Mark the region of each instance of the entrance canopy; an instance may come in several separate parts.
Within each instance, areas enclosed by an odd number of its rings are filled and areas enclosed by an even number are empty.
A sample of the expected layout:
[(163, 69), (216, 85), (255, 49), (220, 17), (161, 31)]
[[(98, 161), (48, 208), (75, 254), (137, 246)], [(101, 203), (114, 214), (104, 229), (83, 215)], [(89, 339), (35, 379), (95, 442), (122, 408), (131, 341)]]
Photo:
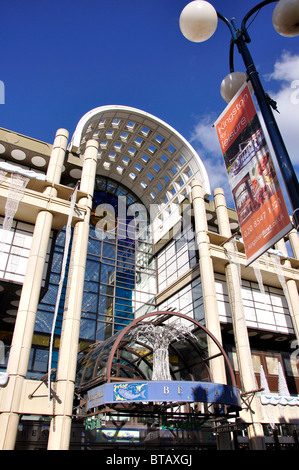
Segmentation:
[[(147, 314), (133, 321), (119, 333), (102, 343), (93, 345), (86, 355), (81, 358), (78, 365), (77, 386), (78, 393), (88, 392), (91, 401), (90, 407), (120, 401), (162, 401), (162, 394), (167, 392), (163, 400), (172, 400), (170, 392), (172, 388), (181, 391), (181, 396), (175, 398), (184, 401), (208, 401), (213, 402), (212, 397), (217, 397), (218, 402), (222, 396), (221, 403), (238, 406), (239, 400), (235, 379), (228, 357), (220, 344), (206, 328), (197, 321), (182, 314), (165, 311), (159, 311)], [(150, 340), (146, 342), (136, 338), (132, 333), (139, 327), (145, 325), (162, 326), (174, 324), (188, 326), (192, 335), (183, 340), (171, 342), (168, 349), (170, 366), (171, 380), (163, 382), (152, 380), (154, 350)], [(220, 356), (224, 357), (228, 378), (228, 385), (214, 384), (211, 372), (211, 362)], [(208, 342), (213, 342), (218, 349), (218, 353), (209, 356)], [(118, 389), (121, 393), (114, 394)]]

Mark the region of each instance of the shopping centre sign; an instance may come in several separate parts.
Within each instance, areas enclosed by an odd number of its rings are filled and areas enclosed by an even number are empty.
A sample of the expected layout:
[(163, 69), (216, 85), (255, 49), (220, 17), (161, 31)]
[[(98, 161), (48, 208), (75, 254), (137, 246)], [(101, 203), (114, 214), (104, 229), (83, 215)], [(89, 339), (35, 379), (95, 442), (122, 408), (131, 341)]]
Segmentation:
[(247, 265), (251, 263), (279, 240), (292, 229), (286, 206), (275, 169), (255, 107), (248, 85), (245, 83), (229, 104), (215, 123), (215, 126), (220, 144), (237, 213), (246, 253)]
[(241, 407), (239, 390), (235, 387), (227, 385), (207, 382), (189, 381), (138, 381), (136, 382), (128, 382), (108, 383), (94, 388), (88, 392), (87, 406), (87, 410), (96, 407), (106, 404), (118, 403), (175, 402), (198, 402), (219, 404)]

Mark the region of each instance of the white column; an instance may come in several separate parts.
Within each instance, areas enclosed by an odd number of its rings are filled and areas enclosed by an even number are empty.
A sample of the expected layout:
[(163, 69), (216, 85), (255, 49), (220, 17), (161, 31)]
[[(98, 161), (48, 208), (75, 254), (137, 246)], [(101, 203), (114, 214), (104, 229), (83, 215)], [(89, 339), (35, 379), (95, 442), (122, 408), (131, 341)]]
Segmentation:
[(86, 193), (86, 197), (82, 198), (79, 202), (86, 207), (86, 214), (84, 220), (77, 222), (74, 229), (72, 247), (64, 311), (59, 353), (58, 366), (56, 380), (56, 392), (62, 402), (56, 404), (55, 415), (51, 422), (48, 444), (48, 450), (65, 450), (69, 449), (75, 382), (82, 303), (88, 242), (89, 232), (89, 225), (95, 181), (98, 147), (98, 142), (94, 140), (89, 140), (86, 145), (81, 179), (80, 190)]
[(293, 229), (288, 235), (291, 247), (293, 252), (294, 258), (299, 259), (299, 239), (298, 235), (297, 230)]
[[(27, 374), (29, 359), (32, 343), (37, 309), (39, 301), (44, 268), (51, 231), (53, 216), (50, 212), (43, 210), (37, 215), (27, 267), (21, 294), (7, 368), (9, 376), (8, 384), (3, 392), (0, 407), (0, 449), (7, 450), (14, 450), (19, 420), (19, 407), (22, 396), (22, 387)], [(60, 183), (61, 170), (65, 155), (68, 137), (68, 131), (61, 129), (57, 131), (49, 164), (51, 171), (47, 172), (47, 181), (54, 183)], [(44, 193), (50, 196), (56, 196), (56, 189), (48, 187)]]
[[(256, 381), (252, 361), (250, 346), (242, 298), (239, 272), (237, 264), (228, 262), (225, 268), (226, 279), (229, 296), (230, 305), (237, 357), (240, 375), (241, 384), (243, 392), (248, 392), (256, 389)], [(248, 429), (249, 445), (256, 450), (265, 448), (263, 430), (260, 422), (260, 405), (257, 401), (257, 398), (254, 398), (251, 405), (253, 412), (251, 415), (252, 423)], [(229, 239), (232, 235), (230, 227), (227, 208), (223, 190), (217, 187), (214, 191), (214, 198), (218, 224), (220, 234)], [(224, 245), (228, 252), (234, 252), (234, 244), (231, 240)]]
[(68, 131), (64, 129), (59, 129), (56, 134), (52, 149), (51, 156), (48, 166), (46, 180), (54, 184), (58, 184), (60, 183), (63, 166), (65, 158), (65, 154), (68, 141), (69, 135)]
[[(288, 296), (286, 299), (288, 304), (290, 313), (292, 320), (294, 331), (296, 335), (297, 340), (299, 340), (299, 298), (297, 285), (295, 280), (290, 278), (285, 277), (285, 280)], [(276, 243), (276, 248), (281, 251), (287, 254), (287, 250), (286, 245), (283, 238)], [(291, 262), (287, 259), (283, 262), (282, 269), (283, 271), (283, 266), (291, 268)], [(294, 237), (293, 242), (294, 244)]]
[[(210, 241), (208, 235), (208, 231), (205, 204), (201, 182), (194, 180), (191, 184), (193, 208), (194, 214), (197, 246), (199, 251), (199, 261), (204, 308), (206, 324), (207, 329), (211, 332), (220, 343), (222, 343), (217, 301), (214, 274), (212, 259), (210, 251)], [(220, 357), (211, 361), (211, 368), (214, 382), (226, 383), (226, 377), (224, 359)], [(214, 342), (211, 342), (209, 352), (212, 355), (219, 352)]]

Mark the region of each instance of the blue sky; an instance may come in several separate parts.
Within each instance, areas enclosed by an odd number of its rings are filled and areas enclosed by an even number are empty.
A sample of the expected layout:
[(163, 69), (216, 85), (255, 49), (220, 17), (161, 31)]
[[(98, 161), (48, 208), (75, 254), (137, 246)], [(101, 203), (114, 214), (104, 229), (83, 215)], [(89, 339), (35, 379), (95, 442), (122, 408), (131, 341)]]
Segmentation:
[[(205, 43), (195, 44), (184, 38), (179, 29), (179, 15), (188, 1), (182, 0), (71, 0), (38, 0), (12, 0), (1, 5), (1, 57), (0, 78), (5, 86), (5, 104), (0, 105), (0, 126), (40, 140), (52, 143), (56, 130), (61, 127), (68, 129), (71, 136), (79, 120), (84, 114), (95, 107), (111, 104), (132, 106), (150, 113), (167, 122), (183, 135), (198, 151), (209, 172), (212, 187), (223, 186), (230, 203), (230, 194), (215, 130), (210, 126), (226, 106), (220, 94), (220, 83), (229, 71), (228, 61), (230, 34), (224, 23), (219, 22), (215, 35)], [(281, 113), (276, 115), (294, 165), (299, 165), (298, 141), (299, 117), (299, 69), (299, 36), (293, 39), (280, 37), (271, 25), (274, 4), (263, 8), (249, 28), (252, 41), (249, 46), (265, 88), (277, 102)], [(214, 7), (230, 20), (234, 16), (240, 24), (245, 13), (258, 2), (249, 0), (245, 2), (212, 0)], [(245, 71), (237, 50), (235, 56), (235, 70)]]

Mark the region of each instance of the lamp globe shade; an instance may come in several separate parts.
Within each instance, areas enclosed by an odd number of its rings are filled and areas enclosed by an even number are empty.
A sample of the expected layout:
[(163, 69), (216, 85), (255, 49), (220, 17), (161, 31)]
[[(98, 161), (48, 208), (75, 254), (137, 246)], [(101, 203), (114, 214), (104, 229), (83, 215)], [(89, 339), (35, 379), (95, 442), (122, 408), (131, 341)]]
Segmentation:
[[(241, 72), (233, 72), (229, 74), (228, 74), (222, 81), (220, 88), (221, 95), (224, 100), (225, 100), (228, 104), (246, 81), (247, 80), (247, 76), (245, 73)], [(252, 86), (250, 82), (249, 83), (249, 88), (252, 94)]]
[(189, 40), (193, 42), (203, 42), (210, 38), (214, 33), (217, 27), (218, 21), (217, 12), (211, 4), (203, 0), (195, 0), (190, 3), (182, 10), (179, 23), (182, 34)]
[(272, 20), (274, 28), (281, 35), (287, 37), (293, 37), (299, 35), (299, 0), (279, 0), (273, 12)]

